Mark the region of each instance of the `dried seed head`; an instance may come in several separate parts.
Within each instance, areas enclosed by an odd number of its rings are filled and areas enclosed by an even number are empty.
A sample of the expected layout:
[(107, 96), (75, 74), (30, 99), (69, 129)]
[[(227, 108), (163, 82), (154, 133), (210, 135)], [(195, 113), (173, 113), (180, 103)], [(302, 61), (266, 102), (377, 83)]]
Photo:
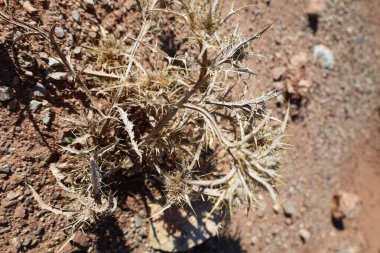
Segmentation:
[(186, 183), (186, 180), (190, 178), (186, 173), (176, 170), (178, 171), (174, 171), (166, 176), (165, 175), (165, 180), (164, 184), (167, 202), (170, 204), (183, 205), (187, 202), (187, 199), (189, 199), (189, 195), (191, 191), (191, 187)]

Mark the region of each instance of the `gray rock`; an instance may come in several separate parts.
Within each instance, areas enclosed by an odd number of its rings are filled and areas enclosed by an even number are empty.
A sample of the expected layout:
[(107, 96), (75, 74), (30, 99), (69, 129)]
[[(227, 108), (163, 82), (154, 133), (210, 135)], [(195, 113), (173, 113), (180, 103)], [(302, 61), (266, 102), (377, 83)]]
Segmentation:
[(11, 170), (9, 167), (0, 167), (0, 173), (3, 174), (11, 174), (12, 171)]
[(86, 9), (89, 10), (93, 10), (94, 8), (94, 1), (92, 0), (84, 0), (84, 4)]
[(293, 217), (296, 213), (296, 209), (294, 203), (290, 201), (287, 201), (283, 206), (284, 211), (285, 215), (289, 217)]
[(31, 89), (32, 92), (34, 96), (39, 97), (43, 97), (47, 95), (48, 93), (48, 91), (41, 83), (37, 82)]
[(34, 113), (38, 110), (42, 103), (38, 101), (34, 100), (31, 100), (29, 106), (31, 112)]
[(74, 55), (79, 55), (81, 52), (81, 47), (75, 47), (73, 51)]
[(32, 241), (32, 239), (30, 238), (25, 239), (23, 242), (22, 240), (22, 245), (25, 247), (29, 247), (31, 245)]
[(329, 69), (333, 69), (335, 60), (334, 59), (334, 55), (331, 49), (325, 46), (320, 44), (315, 46), (313, 55), (316, 60), (324, 67)]
[(14, 94), (11, 88), (6, 86), (0, 86), (0, 101), (4, 102), (10, 100), (12, 97), (13, 99)]
[(56, 36), (56, 37), (61, 38), (63, 38), (65, 36), (65, 32), (62, 27), (58, 27), (60, 26), (56, 27), (54, 31)]
[(258, 9), (257, 7), (254, 11), (254, 15), (256, 16), (260, 16), (261, 14), (259, 7)]
[(48, 63), (49, 67), (55, 67), (61, 65), (61, 62), (56, 59), (52, 57), (49, 57), (48, 59)]
[(309, 240), (311, 236), (310, 232), (306, 229), (303, 228), (299, 230), (299, 235), (301, 239), (304, 243), (308, 241)]
[(71, 84), (74, 82), (74, 77), (70, 75), (67, 77), (67, 82)]
[(49, 57), (47, 53), (45, 52), (40, 52), (39, 55), (42, 59), (48, 59)]
[(67, 73), (65, 72), (53, 72), (48, 74), (48, 78), (49, 78), (56, 81), (62, 81), (67, 79)]
[(72, 14), (72, 18), (75, 20), (73, 21), (80, 22), (80, 15), (78, 11), (77, 10), (73, 10), (71, 14)]
[(43, 115), (42, 120), (43, 124), (48, 125), (51, 123), (51, 109), (49, 108), (45, 108), (47, 109), (43, 110)]
[(140, 216), (136, 214), (134, 217), (134, 223), (136, 228), (140, 228), (141, 227), (143, 222), (141, 216)]

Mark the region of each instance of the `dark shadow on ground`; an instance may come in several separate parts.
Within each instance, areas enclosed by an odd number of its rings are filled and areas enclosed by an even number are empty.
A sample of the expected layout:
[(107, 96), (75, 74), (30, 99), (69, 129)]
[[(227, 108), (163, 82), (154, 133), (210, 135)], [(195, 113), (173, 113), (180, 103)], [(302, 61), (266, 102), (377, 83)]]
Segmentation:
[(94, 232), (96, 236), (96, 241), (95, 246), (96, 252), (105, 252), (103, 253), (112, 252), (131, 252), (131, 250), (128, 246), (125, 239), (124, 234), (122, 230), (119, 226), (117, 221), (115, 217), (110, 216), (105, 219), (101, 223)]
[(225, 235), (218, 237), (214, 237), (206, 241), (202, 244), (186, 252), (187, 253), (246, 253), (246, 251), (242, 249), (240, 242), (240, 240), (236, 237), (234, 236)]

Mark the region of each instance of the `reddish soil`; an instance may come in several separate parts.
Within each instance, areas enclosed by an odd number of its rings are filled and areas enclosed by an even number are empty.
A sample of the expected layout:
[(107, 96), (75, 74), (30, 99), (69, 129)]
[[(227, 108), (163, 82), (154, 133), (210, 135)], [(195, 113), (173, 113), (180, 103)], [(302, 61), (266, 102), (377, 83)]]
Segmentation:
[[(251, 4), (246, 11), (241, 11), (228, 25), (232, 30), (238, 21), (240, 30), (247, 35), (277, 20), (272, 27), (255, 46), (257, 51), (266, 57), (253, 58), (250, 65), (257, 73), (257, 88), (252, 86), (252, 92), (260, 94), (280, 85), (287, 87), (287, 91), (272, 106), (273, 113), (282, 116), (286, 108), (286, 100), (290, 100), (292, 120), (289, 129), (288, 141), (291, 145), (286, 152), (282, 172), (285, 177), (284, 184), (278, 188), (283, 203), (294, 205), (295, 213), (289, 218), (281, 210), (275, 214), (269, 200), (255, 213), (242, 210), (233, 216), (231, 223), (220, 238), (210, 240), (194, 251), (199, 252), (293, 252), (342, 253), (380, 253), (380, 95), (380, 24), (376, 18), (380, 10), (377, 0), (360, 1), (342, 0), (322, 1), (328, 4), (316, 23), (306, 15), (307, 0), (267, 1), (235, 1), (235, 6)], [(16, 95), (9, 101), (0, 103), (0, 213), (0, 249), (4, 252), (56, 252), (58, 248), (71, 233), (65, 218), (41, 210), (35, 202), (27, 185), (32, 185), (51, 206), (64, 206), (66, 199), (61, 194), (55, 180), (48, 169), (49, 164), (58, 160), (58, 149), (66, 133), (59, 120), (86, 106), (86, 102), (81, 100), (83, 94), (59, 83), (47, 87), (47, 94), (38, 97), (33, 91), (36, 77), (28, 77), (18, 72), (11, 45), (12, 34), (18, 29), (0, 19), (0, 86), (12, 87)], [(38, 10), (38, 15), (30, 16), (18, 1), (0, 1), (0, 11), (7, 12), (4, 3), (10, 2), (12, 14), (26, 22), (32, 21), (47, 30), (57, 21), (65, 28), (65, 36), (60, 42), (66, 54), (86, 42), (94, 41), (99, 35), (99, 24), (118, 35), (125, 35), (134, 20), (130, 1), (123, 0), (105, 1), (95, 1), (95, 10), (87, 11), (81, 1), (51, 1), (48, 8), (43, 4), (48, 1), (33, 1), (33, 6)], [(129, 195), (120, 200), (120, 207), (114, 214), (93, 230), (77, 233), (74, 244), (65, 248), (65, 252), (155, 252), (147, 246), (147, 223), (137, 229), (133, 224), (133, 217), (137, 214), (145, 216), (140, 207), (144, 205), (144, 196)], [(360, 201), (360, 211), (356, 216), (343, 220), (343, 225), (332, 222), (331, 207), (334, 194), (341, 191), (356, 194)], [(325, 69), (313, 56), (313, 49), (316, 44), (323, 44), (333, 51), (335, 62), (333, 69)], [(41, 52), (52, 53), (46, 45), (35, 40), (21, 43), (20, 49), (29, 51), (37, 55)], [(286, 70), (275, 84), (273, 71), (276, 67), (282, 67)], [(304, 52), (306, 56), (305, 62), (299, 66), (291, 58)], [(42, 121), (47, 108), (51, 109), (51, 124), (45, 125)], [(32, 99), (41, 102), (40, 108), (33, 112), (30, 107)], [(87, 55), (83, 52), (73, 60), (78, 64), (84, 62)], [(73, 21), (72, 10), (79, 10), (81, 22)], [(309, 88), (300, 89), (299, 80), (308, 80)], [(300, 234), (304, 229), (309, 234), (302, 240)], [(132, 192), (127, 185), (123, 188), (127, 192)], [(47, 63), (37, 62), (43, 66)]]

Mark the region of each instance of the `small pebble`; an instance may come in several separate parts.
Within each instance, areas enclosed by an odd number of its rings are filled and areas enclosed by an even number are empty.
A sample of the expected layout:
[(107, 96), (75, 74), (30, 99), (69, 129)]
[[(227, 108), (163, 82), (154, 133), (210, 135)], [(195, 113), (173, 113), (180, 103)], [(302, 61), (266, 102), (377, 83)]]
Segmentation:
[(20, 190), (16, 190), (18, 191), (11, 191), (7, 194), (6, 198), (11, 201), (16, 199), (22, 195), (24, 193)]
[(94, 39), (97, 37), (97, 36), (96, 32), (89, 32), (89, 36)]
[(80, 15), (78, 11), (77, 10), (73, 10), (72, 13), (72, 17), (74, 20), (75, 21), (79, 23), (80, 21)]
[(81, 52), (81, 47), (75, 47), (73, 51), (74, 55), (79, 55)]
[(278, 204), (274, 204), (272, 208), (273, 208), (273, 211), (277, 214), (279, 214), (281, 211), (281, 206)]
[(38, 110), (42, 103), (38, 101), (34, 100), (31, 100), (29, 106), (31, 112), (34, 113)]
[(317, 45), (314, 47), (314, 51), (313, 55), (316, 60), (324, 67), (328, 69), (333, 69), (335, 60), (334, 59), (334, 55), (331, 49), (323, 45)]
[(9, 167), (0, 167), (0, 173), (3, 174), (9, 174), (7, 175), (11, 174), (12, 171), (11, 170)]
[(337, 248), (336, 253), (355, 253), (349, 249), (338, 249)]
[(63, 37), (64, 39), (65, 33), (65, 32), (62, 27), (58, 27), (60, 26), (56, 27), (54, 31), (56, 36), (57, 37), (62, 39)]
[(260, 9), (256, 8), (254, 11), (254, 15), (256, 16), (260, 16), (261, 14)]
[(257, 245), (259, 240), (257, 236), (253, 236), (251, 239), (251, 245)]
[(310, 239), (311, 235), (309, 231), (303, 228), (299, 230), (299, 235), (301, 239), (304, 243), (308, 241)]
[(134, 217), (134, 223), (136, 228), (140, 228), (141, 227), (143, 222), (141, 216), (140, 216), (136, 214)]
[(51, 72), (53, 73), (49, 73), (47, 77), (53, 80), (60, 81), (66, 80), (67, 78), (67, 73), (65, 72)]
[(60, 65), (61, 64), (60, 61), (59, 61), (56, 59), (52, 57), (49, 57), (48, 59), (48, 63), (49, 67), (55, 67)]
[(49, 57), (47, 53), (45, 52), (40, 52), (39, 55), (42, 59), (48, 59)]
[(84, 4), (86, 9), (89, 10), (93, 10), (94, 8), (94, 1), (92, 0), (84, 0)]
[(294, 203), (290, 201), (287, 201), (283, 206), (284, 212), (287, 217), (293, 217), (296, 213), (296, 209)]
[(0, 86), (0, 101), (4, 102), (11, 99), (12, 97), (13, 99), (14, 94), (11, 88), (6, 86)]
[(51, 120), (51, 109), (49, 108), (45, 108), (47, 109), (43, 110), (43, 116), (42, 120), (43, 124), (48, 125), (50, 124)]
[(37, 14), (38, 12), (39, 11), (35, 8), (33, 6), (29, 1), (24, 1), (22, 5), (23, 7), (28, 13), (33, 14)]
[(32, 92), (35, 97), (43, 97), (47, 95), (48, 93), (48, 91), (41, 83), (37, 82), (31, 89)]
[(20, 205), (16, 207), (14, 214), (14, 218), (24, 218), (26, 216), (26, 212), (25, 208), (21, 205)]

